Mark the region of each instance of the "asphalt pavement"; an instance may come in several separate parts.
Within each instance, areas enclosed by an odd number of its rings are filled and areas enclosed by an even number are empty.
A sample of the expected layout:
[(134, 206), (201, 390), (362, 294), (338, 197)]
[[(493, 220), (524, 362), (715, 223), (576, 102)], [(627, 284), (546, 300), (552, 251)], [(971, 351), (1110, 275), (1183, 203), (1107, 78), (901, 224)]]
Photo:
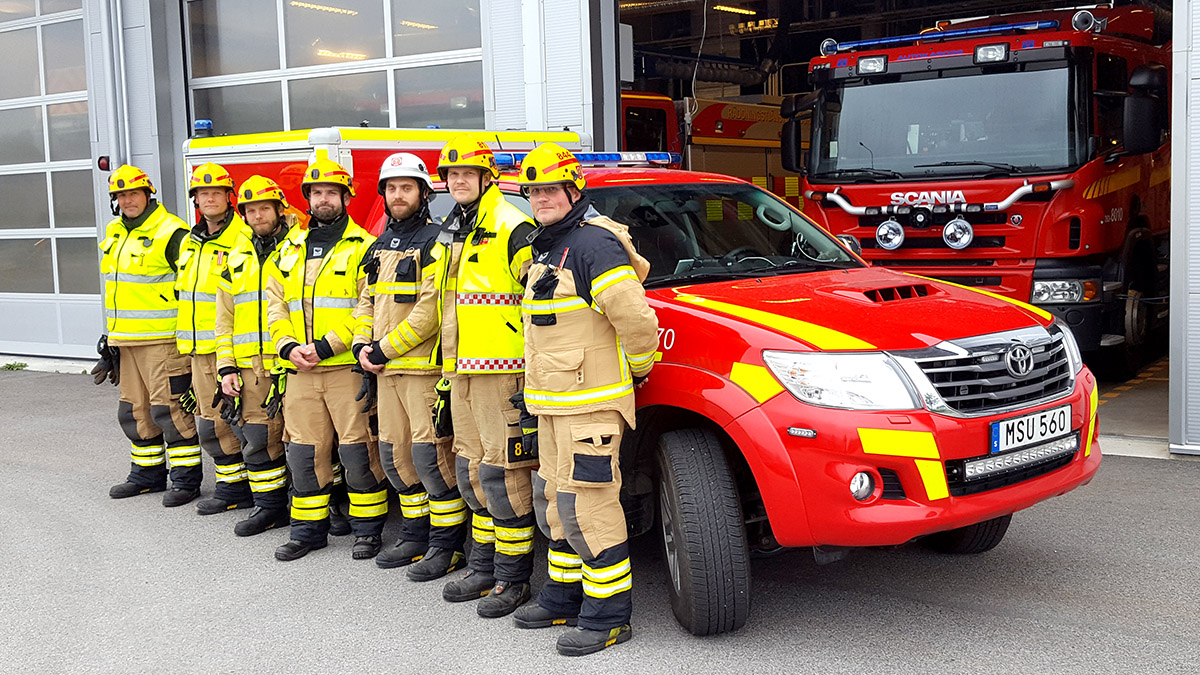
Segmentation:
[[(1092, 484), (1015, 515), (1006, 539), (990, 553), (971, 557), (945, 557), (914, 546), (855, 552), (839, 563), (819, 567), (807, 551), (792, 551), (753, 563), (753, 614), (744, 629), (732, 634), (698, 639), (680, 630), (669, 610), (665, 567), (653, 538), (634, 540), (634, 640), (589, 657), (570, 659), (556, 655), (552, 644), (560, 629), (519, 631), (506, 619), (478, 619), (472, 606), (443, 603), (439, 583), (413, 584), (397, 571), (350, 559), (350, 540), (333, 537), (330, 547), (292, 563), (278, 563), (271, 554), (287, 533), (271, 532), (252, 538), (234, 538), (231, 527), (245, 512), (198, 517), (193, 506), (165, 510), (158, 494), (111, 501), (106, 490), (128, 472), (128, 446), (116, 423), (116, 390), (79, 375), (0, 371), (0, 407), (4, 418), (0, 462), (0, 673), (321, 673), (325, 672), (618, 673), (1195, 673), (1200, 660), (1200, 462), (1109, 456)], [(211, 463), (206, 459), (205, 493), (211, 492)], [(541, 547), (535, 586), (545, 578)], [(394, 539), (395, 521), (385, 534)]]

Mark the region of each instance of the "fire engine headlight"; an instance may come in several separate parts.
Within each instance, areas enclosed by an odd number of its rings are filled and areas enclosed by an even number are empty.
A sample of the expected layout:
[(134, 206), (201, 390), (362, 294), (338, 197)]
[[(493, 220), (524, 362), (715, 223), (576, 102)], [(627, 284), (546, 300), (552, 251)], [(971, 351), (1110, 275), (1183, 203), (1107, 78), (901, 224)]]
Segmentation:
[(1031, 298), (1033, 304), (1054, 304), (1090, 302), (1099, 299), (1100, 282), (1096, 280), (1035, 280), (1032, 287)]
[(863, 501), (869, 498), (874, 492), (874, 481), (872, 475), (866, 472), (858, 472), (852, 478), (849, 485), (851, 494), (857, 501)]
[(870, 74), (877, 74), (886, 72), (887, 66), (887, 61), (886, 56), (876, 56), (872, 57), (862, 58), (858, 60), (857, 65), (859, 74), (865, 75)]
[(765, 351), (762, 358), (773, 374), (788, 391), (801, 401), (823, 407), (864, 410), (912, 410), (920, 407), (910, 384), (898, 365), (884, 353), (809, 353), (774, 351)]
[(974, 57), (975, 64), (1003, 62), (1007, 60), (1008, 56), (1008, 44), (995, 44), (991, 45), (983, 45), (976, 47)]
[(1066, 323), (1056, 316), (1052, 327), (1057, 328), (1063, 337), (1063, 343), (1067, 353), (1069, 365), (1073, 374), (1078, 374), (1082, 368), (1083, 362), (1081, 352), (1070, 328)]
[(902, 245), (905, 238), (904, 230), (898, 221), (889, 218), (878, 226), (876, 232), (876, 241), (879, 247), (889, 251), (897, 249)]
[(974, 235), (973, 228), (970, 223), (960, 217), (956, 217), (945, 225), (943, 229), (943, 240), (950, 248), (958, 250), (966, 248), (973, 241)]

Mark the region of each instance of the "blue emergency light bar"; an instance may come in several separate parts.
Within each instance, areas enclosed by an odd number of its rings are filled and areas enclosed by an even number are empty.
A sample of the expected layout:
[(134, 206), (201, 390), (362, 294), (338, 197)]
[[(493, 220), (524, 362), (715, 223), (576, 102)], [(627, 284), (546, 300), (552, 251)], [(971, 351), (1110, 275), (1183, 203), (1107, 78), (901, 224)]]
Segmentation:
[(861, 48), (875, 47), (927, 40), (941, 40), (953, 38), (985, 35), (1013, 31), (1027, 31), (1059, 28), (1059, 22), (1054, 19), (1044, 21), (1035, 21), (944, 31), (933, 31), (917, 34), (839, 43), (831, 39), (822, 42), (820, 50), (823, 55), (827, 56), (838, 52)]
[[(573, 153), (582, 165), (588, 166), (649, 165), (661, 165), (678, 164), (682, 162), (682, 157), (680, 153), (657, 152), (615, 152), (613, 153)], [(501, 168), (516, 168), (528, 153), (495, 153), (496, 164)]]

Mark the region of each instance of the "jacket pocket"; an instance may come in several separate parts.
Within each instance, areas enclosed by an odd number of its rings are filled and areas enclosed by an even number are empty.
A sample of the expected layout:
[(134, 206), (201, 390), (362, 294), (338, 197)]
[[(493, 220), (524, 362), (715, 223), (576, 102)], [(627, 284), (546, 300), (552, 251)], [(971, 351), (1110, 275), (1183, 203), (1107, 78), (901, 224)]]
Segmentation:
[(583, 364), (585, 352), (583, 348), (570, 349), (536, 354), (532, 362), (532, 371), (536, 378), (535, 388), (552, 392), (567, 392), (577, 388), (583, 381)]
[(416, 301), (418, 295), (417, 290), (417, 265), (412, 257), (403, 257), (397, 262), (395, 273), (396, 292), (394, 294), (394, 302), (399, 303), (412, 303)]
[(620, 425), (609, 423), (583, 422), (569, 425), (572, 439), (570, 470), (568, 484), (575, 487), (594, 487), (612, 484), (619, 474), (618, 458), (621, 429)]

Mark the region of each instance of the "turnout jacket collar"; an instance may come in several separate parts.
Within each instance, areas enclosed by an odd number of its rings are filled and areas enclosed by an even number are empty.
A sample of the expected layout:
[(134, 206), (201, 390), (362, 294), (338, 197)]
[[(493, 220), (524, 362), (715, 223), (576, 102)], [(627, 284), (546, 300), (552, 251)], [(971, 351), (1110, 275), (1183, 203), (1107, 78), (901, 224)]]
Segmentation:
[(120, 221), (124, 227), (131, 231), (143, 225), (154, 213), (160, 206), (156, 199), (149, 198), (145, 209), (138, 217), (131, 219), (126, 218), (122, 213)]
[(585, 194), (561, 220), (551, 225), (543, 225), (538, 222), (538, 228), (534, 234), (532, 240), (535, 258), (541, 252), (549, 251), (557, 246), (572, 229), (581, 225), (586, 221), (601, 215), (593, 206), (589, 198)]
[(196, 223), (190, 230), (190, 236), (197, 241), (202, 242), (211, 240), (218, 237), (227, 230), (236, 213), (232, 208), (228, 208), (222, 216), (219, 222), (221, 226), (216, 233), (209, 233), (208, 228), (208, 220), (201, 214)]
[(281, 219), (277, 227), (272, 233), (265, 236), (261, 236), (254, 234), (250, 237), (259, 261), (262, 262), (268, 256), (278, 247), (279, 243), (286, 239), (290, 229), (287, 220)]

